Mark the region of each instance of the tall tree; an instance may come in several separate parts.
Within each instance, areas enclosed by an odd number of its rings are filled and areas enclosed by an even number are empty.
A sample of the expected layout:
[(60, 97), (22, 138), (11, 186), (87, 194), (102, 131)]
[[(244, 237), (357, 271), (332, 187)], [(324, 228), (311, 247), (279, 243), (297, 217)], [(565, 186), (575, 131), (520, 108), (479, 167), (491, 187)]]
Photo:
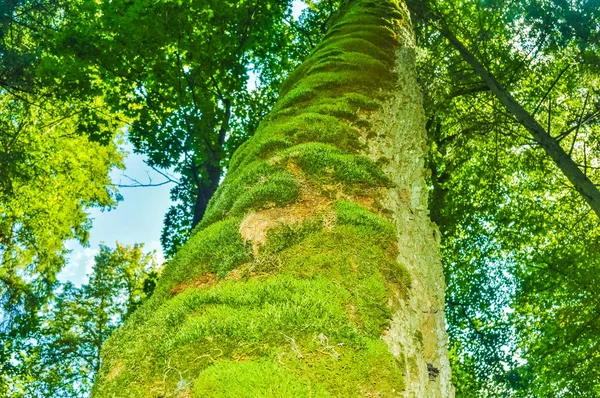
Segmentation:
[(106, 115), (106, 104), (100, 96), (89, 96), (85, 104), (63, 94), (68, 88), (57, 89), (64, 82), (49, 84), (42, 67), (42, 60), (47, 59), (45, 31), (54, 29), (59, 21), (60, 9), (56, 1), (16, 0), (1, 3), (0, 12), (0, 145), (0, 278), (0, 338), (2, 342), (0, 356), (3, 362), (10, 351), (5, 344), (15, 333), (27, 332), (27, 328), (20, 330), (19, 326), (35, 321), (37, 310), (51, 293), (56, 275), (65, 263), (64, 241), (76, 239), (85, 244), (91, 224), (87, 212), (90, 207), (108, 208), (116, 204), (119, 197), (108, 172), (121, 164), (122, 157), (113, 141), (121, 125)]
[(94, 206), (109, 207), (116, 203), (117, 195), (108, 174), (110, 169), (120, 164), (121, 158), (114, 144), (106, 146), (92, 141), (77, 132), (78, 118), (76, 114), (65, 117), (63, 112), (51, 113), (0, 89), (0, 168), (2, 175), (0, 182), (0, 302), (2, 314), (0, 318), (2, 337), (15, 332), (14, 326), (35, 317), (36, 310), (52, 290), (56, 275), (64, 264), (67, 251), (64, 247), (65, 240), (76, 239), (85, 244), (90, 226), (87, 209)]
[(373, 395), (452, 396), (443, 314), (443, 278), (434, 228), (428, 218), (424, 165), (426, 141), (421, 95), (416, 81), (411, 26), (405, 9), (396, 1), (353, 0), (343, 3), (327, 35), (307, 60), (284, 83), (277, 105), (261, 124), (255, 136), (239, 148), (197, 231), (168, 265), (151, 300), (141, 307), (103, 347), (103, 364), (92, 392), (95, 397), (123, 396), (140, 397), (179, 396), (358, 396)]
[(104, 101), (96, 96), (90, 96), (85, 104), (62, 95), (55, 89), (62, 83), (54, 81), (51, 86), (40, 72), (40, 64), (46, 49), (44, 32), (57, 26), (59, 11), (56, 1), (16, 0), (1, 2), (0, 7), (0, 395), (11, 396), (7, 382), (20, 372), (18, 365), (40, 325), (39, 311), (52, 295), (57, 283), (56, 276), (65, 264), (67, 252), (63, 244), (68, 240), (75, 239), (85, 245), (91, 223), (87, 211), (93, 207), (109, 208), (115, 205), (119, 197), (109, 176), (110, 169), (120, 166), (122, 158), (113, 140), (120, 125), (107, 115)]
[[(558, 13), (554, 7), (534, 2), (510, 8), (508, 12), (502, 10), (503, 0), (486, 6), (490, 11), (479, 16), (480, 29), (464, 32), (465, 25), (460, 26), (465, 39), (458, 38), (458, 28), (451, 21), (457, 17), (454, 10), (426, 2), (413, 5), (412, 9), (440, 32), (471, 68), (476, 78), (466, 82), (489, 90), (515, 121), (519, 123), (539, 147), (543, 149), (599, 218), (600, 216), (600, 191), (587, 174), (596, 170), (589, 167), (586, 159), (581, 165), (572, 157), (573, 149), (564, 148), (560, 142), (597, 117), (599, 112), (596, 102), (598, 97), (593, 68), (598, 66), (598, 58), (594, 55), (600, 49), (600, 35), (594, 27), (600, 20), (600, 10), (591, 8), (588, 3), (570, 5), (563, 3)], [(552, 136), (549, 131), (552, 123), (552, 98), (561, 87), (575, 98), (574, 103), (558, 104), (558, 111), (567, 125)], [(545, 87), (537, 87), (533, 81), (528, 81), (528, 90), (537, 90), (536, 97), (527, 92), (511, 94), (508, 87), (527, 79), (532, 72), (541, 74), (552, 81)], [(484, 49), (479, 45), (471, 49), (465, 44), (466, 40), (473, 40), (475, 33), (480, 37), (487, 35), (493, 36), (491, 48)], [(578, 15), (586, 28), (576, 29), (565, 25), (555, 14), (571, 20)], [(512, 68), (511, 74), (496, 78), (493, 72), (493, 60), (502, 59), (500, 69)], [(545, 63), (532, 58), (524, 51), (514, 51), (520, 46), (527, 47), (538, 56), (547, 57)], [(584, 81), (573, 81), (573, 75), (565, 74), (574, 62), (581, 71), (576, 75)], [(540, 121), (534, 116), (539, 110), (548, 114), (547, 121)], [(521, 25), (520, 18), (533, 24), (529, 32)], [(461, 9), (461, 18), (468, 16), (471, 11), (468, 6)], [(509, 24), (505, 29), (494, 29), (493, 25), (503, 22)], [(497, 41), (501, 37), (509, 39), (508, 43)], [(550, 21), (556, 21), (553, 26), (544, 26)], [(575, 133), (573, 144), (578, 137)]]
[[(59, 55), (62, 63), (71, 63), (64, 78), (71, 80), (99, 79), (113, 109), (131, 118), (128, 134), (136, 152), (146, 154), (148, 166), (160, 169), (168, 182), (175, 183), (170, 193), (174, 204), (166, 214), (161, 241), (169, 257), (187, 240), (191, 231), (202, 219), (208, 202), (216, 190), (232, 153), (257, 128), (257, 121), (261, 119), (274, 101), (281, 78), (306, 54), (311, 30), (296, 20), (292, 27), (289, 1), (222, 1), (160, 2), (145, 0), (100, 2), (83, 0), (68, 4), (62, 28), (53, 38), (53, 52)], [(300, 28), (303, 35), (293, 34), (295, 28)]]

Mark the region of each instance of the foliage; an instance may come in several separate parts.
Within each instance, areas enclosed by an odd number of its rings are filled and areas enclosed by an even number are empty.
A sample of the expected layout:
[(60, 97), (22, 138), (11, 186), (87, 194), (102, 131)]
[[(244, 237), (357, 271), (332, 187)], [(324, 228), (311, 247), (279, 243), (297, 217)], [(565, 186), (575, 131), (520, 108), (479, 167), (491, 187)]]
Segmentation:
[[(219, 1), (197, 0), (185, 3), (172, 1), (162, 2), (144, 0), (100, 2), (82, 0), (66, 5), (63, 26), (51, 39), (52, 51), (58, 60), (53, 67), (50, 62), (45, 72), (53, 77), (64, 67), (63, 80), (99, 80), (112, 109), (132, 119), (127, 132), (136, 152), (146, 154), (148, 166), (168, 171), (167, 181), (174, 183), (171, 193), (174, 204), (166, 214), (161, 241), (167, 255), (172, 256), (187, 239), (192, 228), (199, 223), (233, 152), (246, 139), (254, 133), (258, 121), (266, 114), (277, 95), (277, 90), (282, 78), (308, 53), (310, 40), (316, 28), (325, 23), (316, 11), (309, 12), (310, 17), (294, 21), (288, 1)], [(336, 4), (330, 1), (329, 10)]]
[(35, 333), (39, 331), (40, 324), (39, 311), (56, 289), (56, 274), (64, 267), (66, 251), (64, 245), (65, 241), (74, 239), (85, 245), (91, 224), (87, 211), (92, 207), (109, 208), (115, 205), (119, 196), (109, 176), (110, 169), (120, 166), (122, 159), (114, 141), (116, 132), (121, 126), (113, 117), (107, 115), (105, 103), (102, 98), (91, 94), (85, 102), (66, 97), (58, 89), (63, 82), (53, 80), (51, 85), (41, 72), (41, 61), (47, 54), (46, 30), (55, 28), (58, 21), (59, 3), (54, 1), (20, 0), (3, 2), (0, 8), (0, 279), (0, 395), (7, 396), (12, 395), (8, 382), (17, 378), (30, 358), (26, 356)]
[(67, 239), (76, 239), (85, 244), (90, 224), (86, 210), (93, 206), (110, 207), (116, 203), (117, 194), (108, 175), (110, 169), (120, 164), (121, 156), (113, 144), (106, 146), (91, 141), (86, 137), (77, 133), (78, 118), (77, 113), (66, 116), (56, 108), (54, 114), (24, 101), (4, 91), (0, 91), (0, 154), (2, 179), (0, 183), (0, 303), (2, 307), (2, 333), (13, 333), (15, 326), (32, 318), (44, 299), (52, 290), (56, 274), (64, 264), (66, 251), (63, 245)]
[(22, 373), (10, 379), (10, 396), (19, 397), (81, 397), (88, 396), (94, 377), (100, 366), (100, 348), (109, 335), (146, 299), (151, 296), (159, 270), (152, 254), (143, 254), (143, 245), (123, 246), (117, 242), (116, 248), (112, 249), (106, 246), (101, 246), (87, 284), (77, 287), (69, 282), (60, 286), (59, 291), (40, 313), (40, 327), (28, 337), (20, 357), (13, 358), (13, 362), (19, 364)]
[[(562, 146), (592, 181), (598, 181), (599, 94), (598, 57), (598, 10), (591, 2), (495, 1), (465, 3), (453, 2), (409, 3), (417, 20), (417, 30), (423, 50), (420, 62), (421, 78), (425, 89), (432, 151), (432, 215), (444, 234), (444, 259), (448, 280), (447, 311), (451, 341), (455, 353), (453, 367), (459, 396), (598, 396), (597, 349), (590, 341), (600, 326), (595, 318), (597, 307), (593, 284), (599, 269), (596, 263), (598, 221), (580, 197), (515, 118), (504, 108), (441, 33), (445, 28), (457, 36), (500, 83)], [(422, 19), (424, 4), (438, 16), (436, 21)]]
[(53, 1), (20, 0), (2, 1), (0, 9), (0, 55), (0, 86), (6, 89), (15, 90), (15, 92), (23, 91), (27, 92), (33, 88), (35, 76), (40, 37), (39, 32), (43, 27), (51, 24), (54, 20), (57, 3)]
[(43, 66), (48, 57), (48, 31), (55, 29), (60, 20), (60, 5), (58, 1), (16, 0), (2, 3), (0, 10), (0, 158), (0, 289), (0, 329), (3, 346), (0, 352), (0, 360), (5, 361), (9, 353), (3, 343), (36, 325), (36, 312), (52, 292), (56, 274), (64, 264), (66, 252), (62, 244), (69, 239), (76, 239), (85, 245), (90, 225), (87, 210), (92, 207), (109, 208), (117, 203), (119, 196), (109, 176), (110, 169), (120, 166), (122, 158), (116, 147), (115, 136), (121, 125), (112, 115), (108, 115), (104, 100), (90, 91), (84, 103), (76, 95), (64, 96), (70, 88), (63, 80), (46, 77)]

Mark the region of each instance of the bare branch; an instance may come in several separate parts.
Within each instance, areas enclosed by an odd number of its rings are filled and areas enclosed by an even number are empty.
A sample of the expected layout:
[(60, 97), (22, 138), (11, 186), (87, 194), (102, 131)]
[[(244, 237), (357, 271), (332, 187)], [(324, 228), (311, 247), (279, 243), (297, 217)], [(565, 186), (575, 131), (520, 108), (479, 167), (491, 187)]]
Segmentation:
[(490, 91), (489, 87), (487, 85), (483, 84), (475, 87), (456, 90), (450, 94), (450, 98), (453, 98), (461, 96), (480, 92), (489, 91)]
[(597, 118), (600, 114), (600, 109), (590, 113), (583, 118), (574, 126), (567, 130), (566, 130), (558, 135), (555, 139), (559, 142), (561, 141), (573, 132), (577, 130), (580, 127), (592, 121)]
[(307, 39), (310, 46), (313, 50), (315, 47), (315, 45), (313, 41), (309, 31), (302, 27), (292, 18), (288, 18), (284, 19), (284, 21), (287, 25), (301, 34)]
[(555, 86), (566, 71), (570, 68), (571, 64), (569, 62), (560, 72), (554, 80), (542, 98), (538, 103), (532, 113), (532, 116), (535, 116), (541, 105), (545, 100)]
[(115, 185), (119, 188), (136, 188), (153, 187), (157, 187), (172, 183), (172, 181), (164, 181), (160, 183), (154, 184), (146, 184), (135, 181), (137, 182), (134, 184), (117, 184)]
[(579, 119), (573, 140), (570, 148), (569, 155), (570, 157), (572, 153), (575, 145), (575, 144), (579, 131), (579, 129), (581, 125), (581, 120), (587, 104), (590, 94), (589, 90), (588, 90), (584, 103), (583, 107), (580, 114)]
[(156, 187), (165, 185), (170, 184), (174, 184), (179, 185), (182, 183), (173, 176), (156, 168), (156, 167), (149, 165), (147, 161), (143, 162), (154, 171), (164, 177), (165, 179), (164, 181), (157, 183), (153, 183), (152, 178), (148, 172), (146, 172), (148, 180), (147, 183), (142, 182), (130, 176), (124, 174), (122, 175), (133, 183), (131, 184), (116, 184), (117, 187), (122, 188), (129, 188), (152, 187)]
[(147, 160), (143, 162), (154, 171), (167, 179), (172, 182), (178, 185), (182, 183), (173, 175), (162, 171), (156, 167), (149, 164)]

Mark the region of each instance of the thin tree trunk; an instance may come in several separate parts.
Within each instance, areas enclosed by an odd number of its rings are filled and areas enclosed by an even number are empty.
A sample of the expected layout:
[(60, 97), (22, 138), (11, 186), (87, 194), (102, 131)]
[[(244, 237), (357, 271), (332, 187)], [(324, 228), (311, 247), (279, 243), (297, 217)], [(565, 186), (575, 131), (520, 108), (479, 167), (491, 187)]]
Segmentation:
[(581, 170), (575, 162), (552, 136), (538, 123), (536, 119), (519, 104), (496, 80), (466, 47), (447, 29), (442, 32), (462, 55), (464, 60), (469, 63), (475, 72), (486, 84), (510, 113), (529, 131), (533, 138), (544, 150), (581, 195), (598, 217), (600, 217), (600, 190)]
[(211, 149), (213, 156), (205, 165), (206, 178), (200, 174), (198, 168), (192, 166), (192, 171), (196, 178), (196, 182), (198, 186), (193, 210), (192, 229), (198, 225), (204, 216), (210, 200), (216, 191), (219, 185), (222, 172), (220, 153), (225, 143), (227, 133), (229, 129), (231, 114), (231, 100), (224, 98), (220, 91), (218, 91), (225, 108), (221, 125), (218, 132), (218, 146)]
[[(220, 166), (215, 166), (209, 165), (206, 167), (207, 173), (207, 180), (202, 179), (202, 176), (198, 176), (199, 181), (193, 210), (192, 229), (198, 225), (204, 216), (209, 202), (219, 186), (221, 173), (222, 172)], [(193, 172), (197, 173), (197, 169)]]
[(426, 19), (433, 21), (443, 35), (461, 55), (464, 61), (468, 63), (476, 74), (481, 78), (484, 83), (494, 94), (507, 110), (521, 125), (527, 129), (533, 138), (547, 154), (588, 204), (593, 211), (600, 217), (600, 190), (579, 167), (571, 157), (540, 123), (520, 104), (511, 95), (491, 74), (444, 23), (440, 18), (436, 17), (432, 11), (426, 8), (425, 3), (416, 3), (410, 7)]
[(235, 153), (224, 181), (218, 189), (194, 235), (167, 266), (153, 295), (103, 347), (103, 367), (94, 386), (93, 397), (326, 397), (452, 397), (444, 320), (444, 285), (435, 227), (428, 218), (425, 178), (426, 138), (422, 96), (416, 81), (412, 30), (406, 9), (395, 0), (357, 0), (344, 2), (326, 38), (283, 85), (279, 102), (252, 138)]

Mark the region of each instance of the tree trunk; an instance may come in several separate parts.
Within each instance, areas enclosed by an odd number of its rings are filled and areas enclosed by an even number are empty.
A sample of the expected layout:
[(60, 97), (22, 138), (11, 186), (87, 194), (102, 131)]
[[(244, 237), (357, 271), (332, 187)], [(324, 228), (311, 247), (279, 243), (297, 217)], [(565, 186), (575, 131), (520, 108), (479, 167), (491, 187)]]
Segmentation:
[(225, 146), (226, 136), (229, 130), (231, 114), (231, 101), (219, 94), (224, 106), (223, 120), (218, 132), (218, 145), (214, 148), (207, 149), (212, 153), (211, 158), (207, 160), (202, 169), (203, 173), (196, 167), (192, 165), (192, 171), (195, 177), (197, 185), (197, 190), (196, 197), (193, 209), (192, 229), (198, 225), (204, 216), (210, 200), (216, 191), (219, 185), (222, 172), (221, 164), (222, 148)]
[[(210, 200), (216, 191), (219, 185), (222, 170), (217, 161), (213, 161), (212, 163), (208, 163), (204, 168), (207, 174), (205, 179), (199, 172), (197, 168), (193, 167), (193, 172), (195, 173), (197, 182), (198, 185), (193, 208), (192, 229), (195, 228), (202, 219), (208, 206)], [(217, 164), (216, 166), (212, 164)]]
[(452, 397), (443, 310), (444, 285), (435, 227), (428, 217), (425, 179), (426, 133), (421, 94), (415, 77), (414, 44), (407, 10), (395, 0), (358, 0), (345, 2), (325, 39), (283, 85), (279, 102), (260, 126), (255, 136), (238, 150), (197, 231), (166, 268), (151, 300), (134, 313), (124, 326), (108, 340), (103, 349), (103, 365), (93, 390), (93, 397), (334, 397), (392, 396), (407, 397)]

